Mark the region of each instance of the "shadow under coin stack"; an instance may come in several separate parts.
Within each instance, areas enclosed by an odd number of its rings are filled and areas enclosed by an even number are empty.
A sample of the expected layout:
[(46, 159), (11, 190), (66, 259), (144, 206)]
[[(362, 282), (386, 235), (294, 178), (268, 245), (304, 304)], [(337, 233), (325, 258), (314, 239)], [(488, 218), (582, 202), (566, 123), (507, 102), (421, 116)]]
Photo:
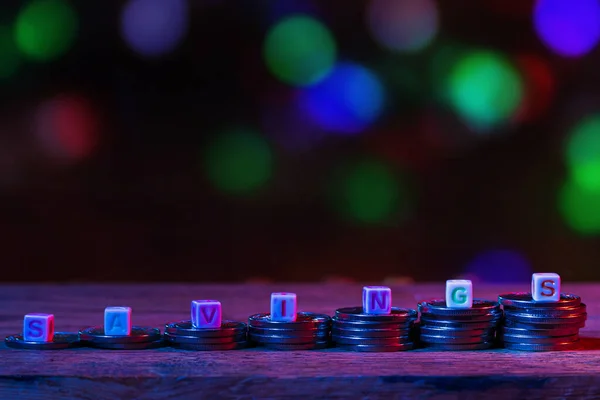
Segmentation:
[(445, 300), (435, 300), (418, 303), (420, 315), (420, 341), (423, 346), (437, 350), (447, 350), (451, 351), (462, 350), (479, 350), (492, 348), (495, 343), (495, 334), (502, 317), (502, 311), (498, 302), (474, 299), (471, 308), (448, 308)]
[(587, 318), (586, 305), (582, 303), (580, 297), (572, 294), (560, 294), (559, 300), (554, 302), (535, 302), (531, 293), (510, 293), (500, 295), (499, 300), (504, 309), (504, 321), (499, 333), (499, 338), (505, 348), (514, 350), (533, 351), (551, 351), (576, 349), (579, 344), (579, 329), (584, 327)]
[(172, 347), (185, 350), (204, 351), (215, 351), (234, 350), (246, 348), (248, 344), (247, 339), (247, 325), (241, 322), (222, 320), (222, 313), (221, 302), (214, 300), (194, 300), (191, 304), (191, 320), (177, 322), (166, 324), (164, 337), (167, 343)]

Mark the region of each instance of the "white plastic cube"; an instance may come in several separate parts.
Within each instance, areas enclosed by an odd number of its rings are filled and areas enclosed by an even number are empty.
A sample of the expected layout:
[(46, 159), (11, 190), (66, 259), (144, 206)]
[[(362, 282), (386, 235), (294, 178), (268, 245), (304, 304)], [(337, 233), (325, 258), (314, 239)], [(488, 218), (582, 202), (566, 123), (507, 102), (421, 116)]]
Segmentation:
[(297, 314), (297, 297), (295, 293), (278, 292), (271, 294), (271, 321), (291, 322), (296, 320)]
[(220, 328), (222, 320), (222, 307), (220, 302), (216, 300), (193, 300), (191, 303), (191, 319), (193, 327), (198, 328)]
[(379, 286), (365, 286), (363, 289), (362, 299), (363, 307), (363, 312), (369, 314), (391, 314), (391, 305), (392, 301), (391, 290), (389, 287)]
[(24, 316), (23, 333), (23, 337), (24, 341), (39, 342), (52, 342), (54, 335), (54, 314), (31, 313)]
[(450, 308), (472, 308), (473, 302), (473, 288), (471, 280), (446, 280), (446, 306)]
[(559, 275), (555, 273), (533, 273), (532, 278), (531, 291), (533, 300), (539, 302), (555, 302), (560, 300), (561, 284), (561, 280)]
[(104, 334), (112, 336), (127, 336), (131, 334), (131, 307), (106, 307), (104, 315)]

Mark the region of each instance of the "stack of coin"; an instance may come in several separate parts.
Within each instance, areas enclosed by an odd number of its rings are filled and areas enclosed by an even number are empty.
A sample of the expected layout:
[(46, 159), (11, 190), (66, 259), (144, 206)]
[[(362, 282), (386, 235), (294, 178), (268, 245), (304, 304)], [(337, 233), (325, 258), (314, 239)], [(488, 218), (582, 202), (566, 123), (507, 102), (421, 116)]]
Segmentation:
[(561, 294), (559, 302), (535, 302), (530, 293), (508, 293), (499, 296), (499, 301), (504, 309), (504, 320), (499, 332), (499, 337), (505, 348), (514, 350), (535, 351), (546, 351), (569, 350), (577, 348), (579, 344), (579, 329), (584, 327), (587, 318), (586, 305), (582, 303), (580, 297), (572, 294)]
[(158, 328), (132, 326), (130, 335), (105, 335), (103, 327), (98, 326), (85, 329), (79, 331), (79, 338), (81, 342), (87, 346), (92, 347), (105, 349), (128, 350), (139, 350), (163, 347), (164, 343), (161, 332)]
[(248, 327), (249, 339), (253, 342), (266, 348), (277, 350), (307, 350), (322, 349), (328, 347), (330, 342), (331, 318), (327, 315), (308, 312), (298, 312), (295, 321), (273, 321), (269, 313), (261, 313), (250, 316), (248, 322)]
[(173, 347), (181, 349), (201, 351), (228, 350), (233, 350), (246, 348), (248, 344), (247, 339), (247, 328), (246, 323), (226, 320), (222, 321), (220, 328), (195, 328), (192, 324), (190, 320), (166, 324), (164, 336), (168, 344)]
[(425, 347), (441, 350), (477, 350), (493, 348), (495, 341), (495, 334), (503, 313), (498, 302), (474, 299), (472, 308), (450, 308), (446, 306), (445, 300), (435, 300), (419, 303), (418, 307), (421, 314), (420, 319), (420, 342)]
[(365, 314), (362, 307), (350, 307), (337, 309), (333, 320), (332, 339), (338, 347), (348, 350), (370, 352), (388, 352), (415, 349), (414, 323), (417, 318), (417, 310), (391, 307), (391, 314)]

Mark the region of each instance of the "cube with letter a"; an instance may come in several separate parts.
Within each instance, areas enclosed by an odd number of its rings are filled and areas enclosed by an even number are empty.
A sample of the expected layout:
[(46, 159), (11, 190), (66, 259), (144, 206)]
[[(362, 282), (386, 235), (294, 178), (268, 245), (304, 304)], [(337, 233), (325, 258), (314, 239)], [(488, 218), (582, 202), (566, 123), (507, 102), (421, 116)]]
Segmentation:
[(54, 335), (54, 314), (46, 314), (34, 313), (25, 315), (23, 329), (23, 341), (40, 342), (52, 342)]
[(104, 315), (104, 334), (111, 336), (127, 336), (131, 334), (131, 307), (106, 307)]
[(220, 328), (222, 320), (222, 311), (221, 302), (214, 300), (193, 300), (191, 303), (191, 315), (192, 327), (204, 329), (208, 328)]
[(532, 278), (531, 291), (533, 300), (539, 302), (556, 302), (560, 300), (561, 282), (560, 276), (555, 273), (533, 273)]
[(362, 301), (363, 305), (363, 312), (367, 314), (391, 314), (391, 301), (392, 303), (391, 290), (389, 287), (379, 286), (365, 286), (363, 289)]
[(450, 308), (472, 308), (473, 302), (473, 291), (472, 282), (469, 280), (447, 280), (446, 285), (446, 306)]
[(279, 292), (271, 294), (271, 321), (290, 322), (296, 321), (297, 315), (297, 297), (295, 293)]

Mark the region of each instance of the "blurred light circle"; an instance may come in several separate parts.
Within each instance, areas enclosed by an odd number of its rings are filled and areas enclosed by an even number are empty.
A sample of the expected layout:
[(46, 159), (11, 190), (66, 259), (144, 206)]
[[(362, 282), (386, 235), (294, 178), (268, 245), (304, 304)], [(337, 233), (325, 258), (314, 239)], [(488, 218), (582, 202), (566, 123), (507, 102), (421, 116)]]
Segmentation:
[(264, 138), (251, 130), (245, 129), (233, 129), (217, 135), (206, 149), (205, 162), (207, 175), (214, 185), (222, 191), (234, 194), (244, 194), (258, 189), (264, 185), (270, 177), (272, 172), (272, 155), (270, 147)]
[(319, 83), (303, 90), (299, 97), (299, 106), (314, 123), (327, 131), (349, 134), (354, 134), (362, 131), (375, 121), (381, 115), (384, 104), (384, 89), (379, 79), (373, 72), (359, 65), (350, 63), (341, 63), (336, 66), (326, 79)]
[(185, 37), (188, 29), (188, 6), (186, 0), (129, 0), (122, 10), (121, 19), (121, 33), (124, 40), (135, 52), (148, 57), (158, 57), (173, 51)]
[(558, 201), (559, 210), (564, 220), (570, 228), (582, 235), (592, 235), (600, 233), (600, 190), (594, 190), (583, 187), (579, 185), (573, 180), (568, 180), (562, 187), (559, 192)]
[(432, 0), (371, 0), (368, 6), (367, 15), (367, 23), (373, 37), (381, 45), (391, 50), (405, 52), (416, 52), (426, 47), (434, 38), (438, 30), (438, 12), (437, 3)]
[(466, 271), (469, 275), (473, 275), (482, 281), (496, 283), (526, 281), (530, 279), (533, 271), (531, 266), (527, 259), (520, 253), (516, 251), (507, 249), (496, 249), (484, 251), (478, 254), (467, 264)]
[(520, 55), (516, 59), (517, 66), (522, 73), (524, 89), (524, 96), (515, 117), (516, 121), (527, 122), (532, 121), (542, 116), (547, 110), (553, 100), (556, 88), (556, 83), (554, 75), (549, 64), (541, 58), (535, 55)]
[(36, 110), (35, 121), (35, 133), (39, 146), (46, 155), (57, 160), (72, 161), (83, 159), (90, 155), (96, 147), (98, 139), (98, 121), (95, 111), (88, 100), (82, 97), (74, 95), (60, 95), (42, 103)]
[(0, 79), (6, 79), (15, 75), (21, 63), (21, 58), (11, 30), (3, 25), (0, 29)]
[(336, 57), (336, 44), (328, 28), (318, 21), (310, 17), (301, 15), (295, 15), (282, 20), (270, 29), (264, 43), (264, 56), (266, 64), (271, 73), (285, 83), (297, 86), (305, 86), (314, 84), (322, 80), (332, 70)]
[(78, 22), (77, 16), (74, 10), (67, 2), (60, 0), (33, 0), (20, 10), (15, 25), (15, 40), (19, 49), (28, 57), (37, 61), (47, 61), (58, 57), (66, 53), (74, 43), (77, 34)]
[(588, 117), (577, 124), (572, 131), (568, 140), (566, 150), (566, 159), (568, 167), (570, 168), (571, 176), (575, 183), (583, 188), (591, 190), (600, 190), (600, 114)]
[(475, 51), (467, 54), (460, 58), (452, 68), (448, 83), (448, 91), (449, 99), (455, 111), (475, 130), (484, 131), (506, 121), (516, 112), (523, 98), (523, 90), (521, 78), (518, 72), (506, 58), (499, 54), (489, 51)]
[(584, 55), (594, 48), (600, 38), (600, 3), (596, 0), (578, 0), (574, 1), (556, 0), (537, 0), (534, 11), (534, 24), (538, 35), (547, 47), (559, 55), (570, 57), (576, 57)]

